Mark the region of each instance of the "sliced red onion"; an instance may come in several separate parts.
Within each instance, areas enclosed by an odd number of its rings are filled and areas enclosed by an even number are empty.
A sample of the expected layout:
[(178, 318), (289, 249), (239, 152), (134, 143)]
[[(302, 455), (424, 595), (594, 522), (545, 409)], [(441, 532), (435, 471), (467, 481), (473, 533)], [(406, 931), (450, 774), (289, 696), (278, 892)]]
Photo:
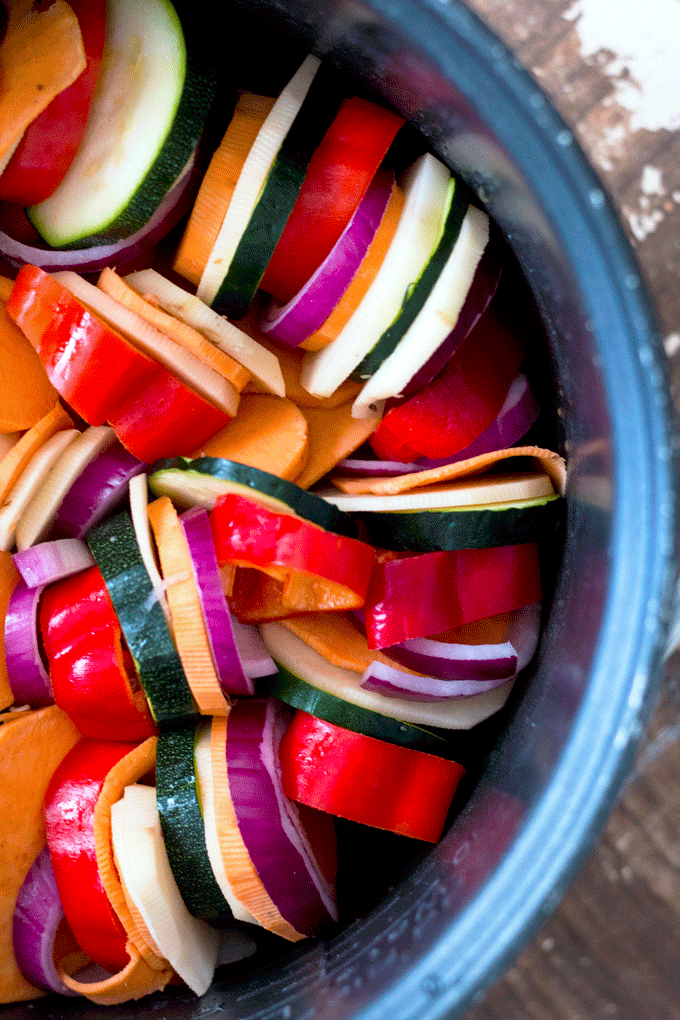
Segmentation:
[(268, 653), (256, 628), (242, 625), (233, 617), (229, 609), (221, 581), (208, 515), (204, 507), (194, 507), (182, 514), (180, 519), (188, 544), (213, 660), (222, 691), (227, 695), (234, 694), (252, 695), (254, 691), (254, 677), (275, 674), (276, 667)]
[(410, 380), (403, 391), (403, 396), (407, 398), (414, 395), (432, 382), (472, 330), (486, 310), (498, 287), (503, 267), (503, 248), (498, 234), (492, 226), (488, 242), (476, 269), (468, 292), (454, 328), (440, 346)]
[(395, 476), (422, 471), (455, 463), (486, 453), (509, 448), (520, 440), (526, 434), (537, 419), (540, 409), (534, 394), (524, 373), (520, 372), (513, 380), (502, 408), (490, 426), (465, 448), (449, 458), (435, 460), (424, 457), (409, 463), (366, 458), (347, 458), (337, 463), (336, 469), (346, 475), (368, 477)]
[[(275, 699), (238, 701), (232, 708), (228, 717), (226, 749), (229, 790), (241, 836), (262, 884), (282, 916), (301, 934), (313, 934), (337, 919), (335, 892), (316, 858), (296, 805), (283, 793), (279, 760), (279, 744), (293, 713)], [(322, 843), (333, 846), (335, 837), (332, 820), (328, 817)]]
[(283, 306), (272, 301), (258, 325), (261, 331), (292, 347), (296, 347), (321, 327), (338, 303), (358, 270), (375, 236), (388, 204), (394, 185), (394, 174), (380, 169), (349, 222), (329, 254), (306, 283), (288, 303)]
[(60, 923), (65, 919), (48, 850), (44, 848), (33, 863), (19, 891), (13, 917), (13, 941), (14, 953), (19, 970), (29, 982), (38, 988), (68, 996), (79, 995), (67, 987), (60, 978), (54, 959), (55, 939)]
[(76, 538), (81, 538), (111, 511), (117, 507), (127, 495), (130, 478), (146, 471), (147, 465), (130, 454), (117, 440), (105, 449), (87, 465), (72, 485), (59, 506), (52, 530), (55, 535)]
[(81, 539), (68, 538), (40, 543), (13, 554), (12, 559), (28, 589), (46, 585), (73, 575), (94, 565), (94, 560), (88, 547)]
[(389, 657), (410, 669), (414, 669), (426, 675), (413, 675), (376, 660), (364, 673), (360, 687), (383, 695), (413, 701), (439, 701), (451, 698), (472, 696), (492, 690), (518, 675), (526, 666), (536, 652), (540, 629), (541, 603), (536, 603), (516, 611), (506, 642), (496, 644), (476, 645), (441, 642), (423, 638), (413, 639), (385, 650)]
[(68, 996), (77, 996), (78, 993), (68, 988), (60, 978), (54, 958), (55, 940), (61, 923), (66, 923), (48, 850), (45, 846), (29, 870), (17, 897), (13, 918), (13, 947), (17, 964), (24, 977), (38, 988)]
[(114, 265), (120, 269), (144, 253), (152, 250), (159, 241), (174, 227), (188, 210), (192, 204), (195, 179), (192, 172), (195, 159), (194, 153), (182, 172), (146, 224), (134, 234), (118, 242), (77, 250), (55, 249), (41, 244), (29, 245), (16, 240), (0, 229), (0, 254), (12, 265), (18, 268), (25, 264), (34, 265), (47, 271), (71, 269), (84, 274), (98, 272), (107, 266)]
[(44, 586), (29, 588), (19, 579), (10, 598), (5, 619), (5, 654), (7, 673), (16, 704), (27, 704), (34, 708), (45, 707), (54, 703), (49, 675), (43, 662), (40, 644), (38, 617), (39, 604)]

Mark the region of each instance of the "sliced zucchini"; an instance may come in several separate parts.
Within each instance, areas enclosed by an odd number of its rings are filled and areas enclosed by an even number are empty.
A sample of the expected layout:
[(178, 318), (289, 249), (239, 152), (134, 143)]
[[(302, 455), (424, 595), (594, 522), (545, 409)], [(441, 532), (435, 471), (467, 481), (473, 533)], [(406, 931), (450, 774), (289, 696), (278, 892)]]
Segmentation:
[(355, 379), (368, 379), (378, 370), (383, 362), (393, 352), (421, 311), (432, 289), (444, 267), (459, 236), (462, 224), (469, 206), (469, 194), (467, 188), (458, 180), (452, 177), (449, 182), (447, 200), (439, 235), (431, 256), (423, 268), (419, 277), (411, 286), (397, 316), (352, 374)]
[(247, 314), (301, 189), (310, 160), (337, 111), (344, 93), (335, 70), (323, 64), (316, 74), (298, 112), (277, 153), (253, 211), (211, 304), (216, 311), (231, 318), (240, 319)]
[(106, 20), (106, 42), (102, 66), (82, 143), (61, 185), (49, 198), (28, 210), (29, 218), (44, 239), (54, 247), (87, 247), (127, 238), (145, 225), (186, 166), (197, 143), (214, 94), (216, 80), (204, 65), (206, 46), (192, 46), (188, 54), (183, 33), (176, 11), (168, 0), (140, 3), (136, 0), (108, 0)]
[(563, 498), (556, 494), (547, 498), (541, 497), (514, 502), (472, 507), (374, 513), (366, 513), (361, 516), (371, 543), (382, 548), (420, 552), (490, 547), (539, 541), (555, 529), (563, 507)]
[(198, 791), (194, 754), (197, 731), (194, 726), (161, 733), (158, 741), (156, 763), (156, 797), (162, 832), (171, 869), (183, 900), (192, 915), (218, 925), (233, 920), (232, 912), (215, 879), (206, 846), (204, 825)]
[(179, 508), (184, 509), (199, 505), (211, 510), (218, 497), (230, 493), (235, 493), (258, 501), (275, 512), (291, 514), (308, 520), (325, 530), (355, 538), (358, 531), (353, 520), (329, 502), (287, 480), (252, 467), (220, 458), (202, 457), (197, 459), (179, 458), (158, 461), (153, 465), (149, 479), (149, 487), (158, 496), (167, 495)]
[(87, 535), (87, 542), (104, 579), (124, 636), (135, 662), (153, 716), (160, 729), (187, 722), (197, 715), (197, 709), (163, 613), (141, 555), (130, 515), (122, 511), (93, 528)]
[(276, 156), (285, 137), (300, 109), (320, 65), (318, 57), (308, 55), (296, 73), (280, 94), (257, 136), (243, 166), (222, 224), (198, 286), (197, 296), (208, 305), (212, 305), (224, 276), (225, 268), (231, 264), (240, 240), (249, 221)]
[[(361, 674), (333, 665), (301, 639), (278, 623), (260, 624), (260, 632), (269, 652), (280, 670), (328, 695), (332, 695), (351, 706), (417, 727), (434, 727), (454, 730), (469, 729), (498, 711), (505, 703), (512, 687), (513, 680), (483, 694), (440, 702), (418, 702), (389, 697), (361, 688)], [(347, 728), (354, 728), (347, 722)]]
[(302, 386), (314, 396), (327, 397), (346, 379), (350, 376), (399, 314), (405, 298), (428, 262), (438, 239), (449, 197), (450, 172), (443, 164), (427, 152), (410, 167), (401, 183), (406, 198), (396, 230), (386, 255), (371, 285), (349, 320), (336, 338), (322, 350), (304, 356), (300, 378)]

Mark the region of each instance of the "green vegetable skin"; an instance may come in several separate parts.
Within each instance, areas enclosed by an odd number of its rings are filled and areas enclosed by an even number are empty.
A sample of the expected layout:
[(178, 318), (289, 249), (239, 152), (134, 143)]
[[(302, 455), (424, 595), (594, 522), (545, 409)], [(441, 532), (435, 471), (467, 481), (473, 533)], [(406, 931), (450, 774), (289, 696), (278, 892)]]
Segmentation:
[[(160, 731), (156, 775), (159, 814), (172, 869), (190, 912), (219, 924), (232, 916), (213, 875), (207, 854), (194, 765), (196, 706), (150, 580), (140, 557), (130, 517), (123, 511), (92, 530), (87, 540), (103, 575)], [(177, 96), (162, 143), (123, 203), (109, 208), (96, 223), (79, 219), (84, 203), (82, 193), (72, 192), (70, 214), (57, 225), (46, 202), (31, 211), (31, 218), (52, 244), (82, 246), (131, 234), (148, 218), (193, 151), (214, 90), (211, 69), (189, 48), (186, 78), (183, 69), (185, 57), (178, 18), (166, 0), (157, 0), (157, 8), (177, 32)], [(483, 547), (529, 541), (554, 529), (561, 509), (560, 496), (493, 508), (471, 508), (363, 515), (362, 519), (372, 542), (383, 547), (418, 551)], [(153, 464), (148, 483), (156, 495), (169, 495), (178, 506), (213, 505), (217, 496), (231, 491), (260, 500), (273, 509), (299, 515), (325, 529), (349, 536), (358, 534), (354, 520), (320, 498), (268, 473), (216, 458), (177, 458)], [(294, 661), (272, 650), (280, 674), (268, 680), (268, 692), (290, 705), (356, 732), (460, 761), (466, 742), (435, 731), (431, 706), (423, 713), (424, 722), (406, 721), (368, 709), (315, 686), (309, 664), (303, 657)], [(283, 152), (273, 169), (234, 262), (217, 298), (232, 315), (245, 309), (267, 268), (265, 254), (273, 249), (286, 221), (270, 215), (276, 204), (275, 189), (285, 180), (288, 208), (304, 176), (300, 144), (311, 140), (300, 128), (292, 154)], [(414, 286), (396, 322), (356, 370), (360, 376), (370, 375), (392, 350), (417, 313), (454, 242), (467, 206), (467, 195), (462, 186), (454, 189), (435, 254)], [(319, 114), (319, 89), (307, 109)], [(498, 691), (489, 700), (501, 706), (505, 693)], [(480, 720), (471, 716), (467, 725), (474, 728)]]

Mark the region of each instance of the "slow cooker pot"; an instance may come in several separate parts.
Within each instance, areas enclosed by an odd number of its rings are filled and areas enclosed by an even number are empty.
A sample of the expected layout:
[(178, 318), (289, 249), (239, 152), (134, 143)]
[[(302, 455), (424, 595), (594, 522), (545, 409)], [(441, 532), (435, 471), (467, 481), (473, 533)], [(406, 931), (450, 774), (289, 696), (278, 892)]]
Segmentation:
[[(607, 197), (571, 136), (534, 81), (460, 0), (236, 0), (214, 6), (218, 22), (261, 19), (283, 55), (293, 46), (314, 50), (382, 95), (422, 131), (433, 151), (465, 177), (501, 228), (526, 279), (545, 331), (547, 372), (570, 465), (564, 543), (555, 563), (554, 593), (535, 668), (502, 716), (504, 727), (475, 786), (441, 843), (418, 857), (372, 907), (330, 939), (285, 948), (271, 959), (228, 969), (201, 1001), (177, 988), (136, 1004), (101, 1010), (84, 1001), (46, 999), (5, 1009), (7, 1019), (54, 1016), (130, 1018), (151, 1014), (184, 1020), (219, 1014), (226, 1020), (430, 1020), (460, 1017), (496, 977), (555, 905), (601, 828), (628, 769), (656, 690), (669, 619), (675, 572), (675, 464), (672, 413), (662, 351), (639, 271)], [(388, 852), (370, 845), (366, 854)]]

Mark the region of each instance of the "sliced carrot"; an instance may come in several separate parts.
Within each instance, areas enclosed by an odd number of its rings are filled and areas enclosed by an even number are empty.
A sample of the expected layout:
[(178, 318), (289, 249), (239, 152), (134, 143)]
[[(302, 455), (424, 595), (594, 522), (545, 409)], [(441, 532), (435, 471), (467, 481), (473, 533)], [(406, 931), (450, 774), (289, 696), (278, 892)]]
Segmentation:
[(239, 393), (251, 378), (251, 373), (228, 354), (223, 351), (198, 331), (148, 301), (115, 273), (111, 268), (105, 268), (99, 276), (97, 286), (111, 297), (139, 315), (150, 324), (191, 353), (231, 383)]
[(334, 408), (302, 407), (301, 412), (306, 420), (308, 428), (309, 454), (305, 467), (295, 479), (295, 483), (302, 488), (308, 488), (334, 468), (343, 458), (347, 457), (366, 441), (377, 425), (379, 419), (359, 419), (351, 417), (352, 402)]
[(370, 246), (349, 286), (332, 312), (319, 329), (304, 341), (299, 347), (307, 351), (318, 351), (336, 339), (359, 304), (373, 281), (384, 259), (395, 232), (404, 203), (404, 193), (396, 184), (393, 191), (379, 227)]
[[(4, 634), (4, 622), (11, 595), (20, 577), (10, 553), (0, 550), (0, 628)], [(14, 698), (8, 677), (3, 642), (3, 646), (0, 652), (0, 711), (12, 705)]]
[(38, 998), (44, 994), (25, 979), (17, 967), (12, 944), (12, 921), (17, 895), (32, 864), (45, 845), (45, 828), (43, 802), (52, 774), (64, 756), (76, 743), (80, 736), (69, 717), (56, 706), (27, 712), (10, 725), (0, 727), (0, 873), (2, 877), (0, 884), (0, 1002), (6, 1003)]
[(534, 446), (514, 447), (481, 455), (441, 467), (394, 477), (382, 478), (369, 477), (363, 478), (347, 478), (339, 475), (331, 477), (333, 484), (344, 492), (350, 494), (392, 495), (438, 483), (462, 478), (483, 472), (493, 465), (503, 460), (516, 457), (530, 457), (536, 460), (539, 466), (550, 478), (557, 492), (563, 494), (566, 477), (566, 468), (564, 459), (555, 452)]
[(229, 790), (226, 749), (228, 722), (227, 718), (214, 718), (211, 725), (211, 748), (213, 779), (213, 791), (219, 847), (228, 881), (236, 898), (264, 928), (290, 941), (298, 941), (304, 937), (285, 920), (267, 892), (259, 877), (240, 833)]
[(131, 910), (115, 864), (111, 828), (111, 806), (123, 797), (126, 786), (136, 783), (155, 768), (157, 737), (150, 737), (121, 759), (108, 773), (96, 804), (94, 814), (94, 837), (98, 871), (106, 894), (125, 930), (127, 936), (152, 969), (157, 970), (169, 969), (171, 967), (155, 948), (144, 923), (138, 913)]
[(149, 504), (147, 509), (157, 548), (172, 620), (176, 646), (190, 687), (200, 712), (207, 715), (224, 715), (228, 710), (228, 701), (222, 692), (216, 672), (208, 638), (199, 594), (187, 541), (175, 508), (168, 497), (162, 497)]
[(129, 940), (126, 947), (130, 960), (124, 969), (106, 979), (95, 982), (81, 982), (74, 979), (62, 969), (59, 973), (67, 987), (100, 1005), (113, 1005), (135, 1000), (165, 988), (175, 973), (170, 969), (153, 969), (141, 955), (133, 943)]
[(224, 458), (262, 470), (288, 480), (293, 480), (305, 466), (308, 454), (308, 433), (307, 422), (300, 409), (291, 400), (270, 395), (250, 394), (242, 396), (236, 417), (192, 454), (193, 457), (204, 456)]
[[(363, 382), (347, 379), (328, 397), (323, 398), (314, 396), (300, 385), (300, 374), (302, 361), (305, 352), (299, 348), (295, 349), (277, 344), (257, 328), (254, 312), (250, 314), (238, 324), (242, 330), (272, 353), (278, 358), (284, 380), (286, 397), (291, 400), (300, 407), (335, 407), (354, 399), (362, 388)], [(263, 393), (268, 392), (258, 380), (252, 379), (245, 388), (244, 393)]]
[(59, 431), (74, 428), (74, 423), (71, 417), (60, 404), (56, 404), (46, 415), (24, 434), (0, 462), (0, 505), (4, 502), (8, 495), (34, 455), (48, 439)]
[(65, 89), (85, 70), (86, 60), (79, 23), (69, 5), (62, 0), (56, 0), (43, 13), (33, 13), (25, 3), (10, 5), (7, 28), (0, 48), (0, 171), (5, 168), (25, 129), (47, 107), (54, 97)]
[(10, 433), (0, 433), (0, 462), (2, 461), (5, 455), (9, 453), (11, 449), (15, 446), (21, 437), (21, 432), (14, 432)]
[(24, 334), (6, 313), (5, 298), (0, 303), (0, 432), (15, 432), (29, 429), (54, 407), (58, 399), (58, 393), (49, 380), (38, 355)]
[[(373, 661), (379, 661), (391, 666), (395, 666), (395, 662), (381, 652), (369, 650), (366, 637), (354, 624), (346, 613), (313, 613), (282, 619), (278, 621), (332, 664), (355, 672), (363, 674)], [(400, 671), (416, 675), (422, 675), (399, 664)]]
[(218, 234), (244, 163), (255, 139), (274, 103), (275, 99), (244, 92), (239, 98), (231, 121), (219, 147), (214, 154), (202, 182), (184, 233), (176, 253), (173, 268), (180, 275), (198, 286)]

